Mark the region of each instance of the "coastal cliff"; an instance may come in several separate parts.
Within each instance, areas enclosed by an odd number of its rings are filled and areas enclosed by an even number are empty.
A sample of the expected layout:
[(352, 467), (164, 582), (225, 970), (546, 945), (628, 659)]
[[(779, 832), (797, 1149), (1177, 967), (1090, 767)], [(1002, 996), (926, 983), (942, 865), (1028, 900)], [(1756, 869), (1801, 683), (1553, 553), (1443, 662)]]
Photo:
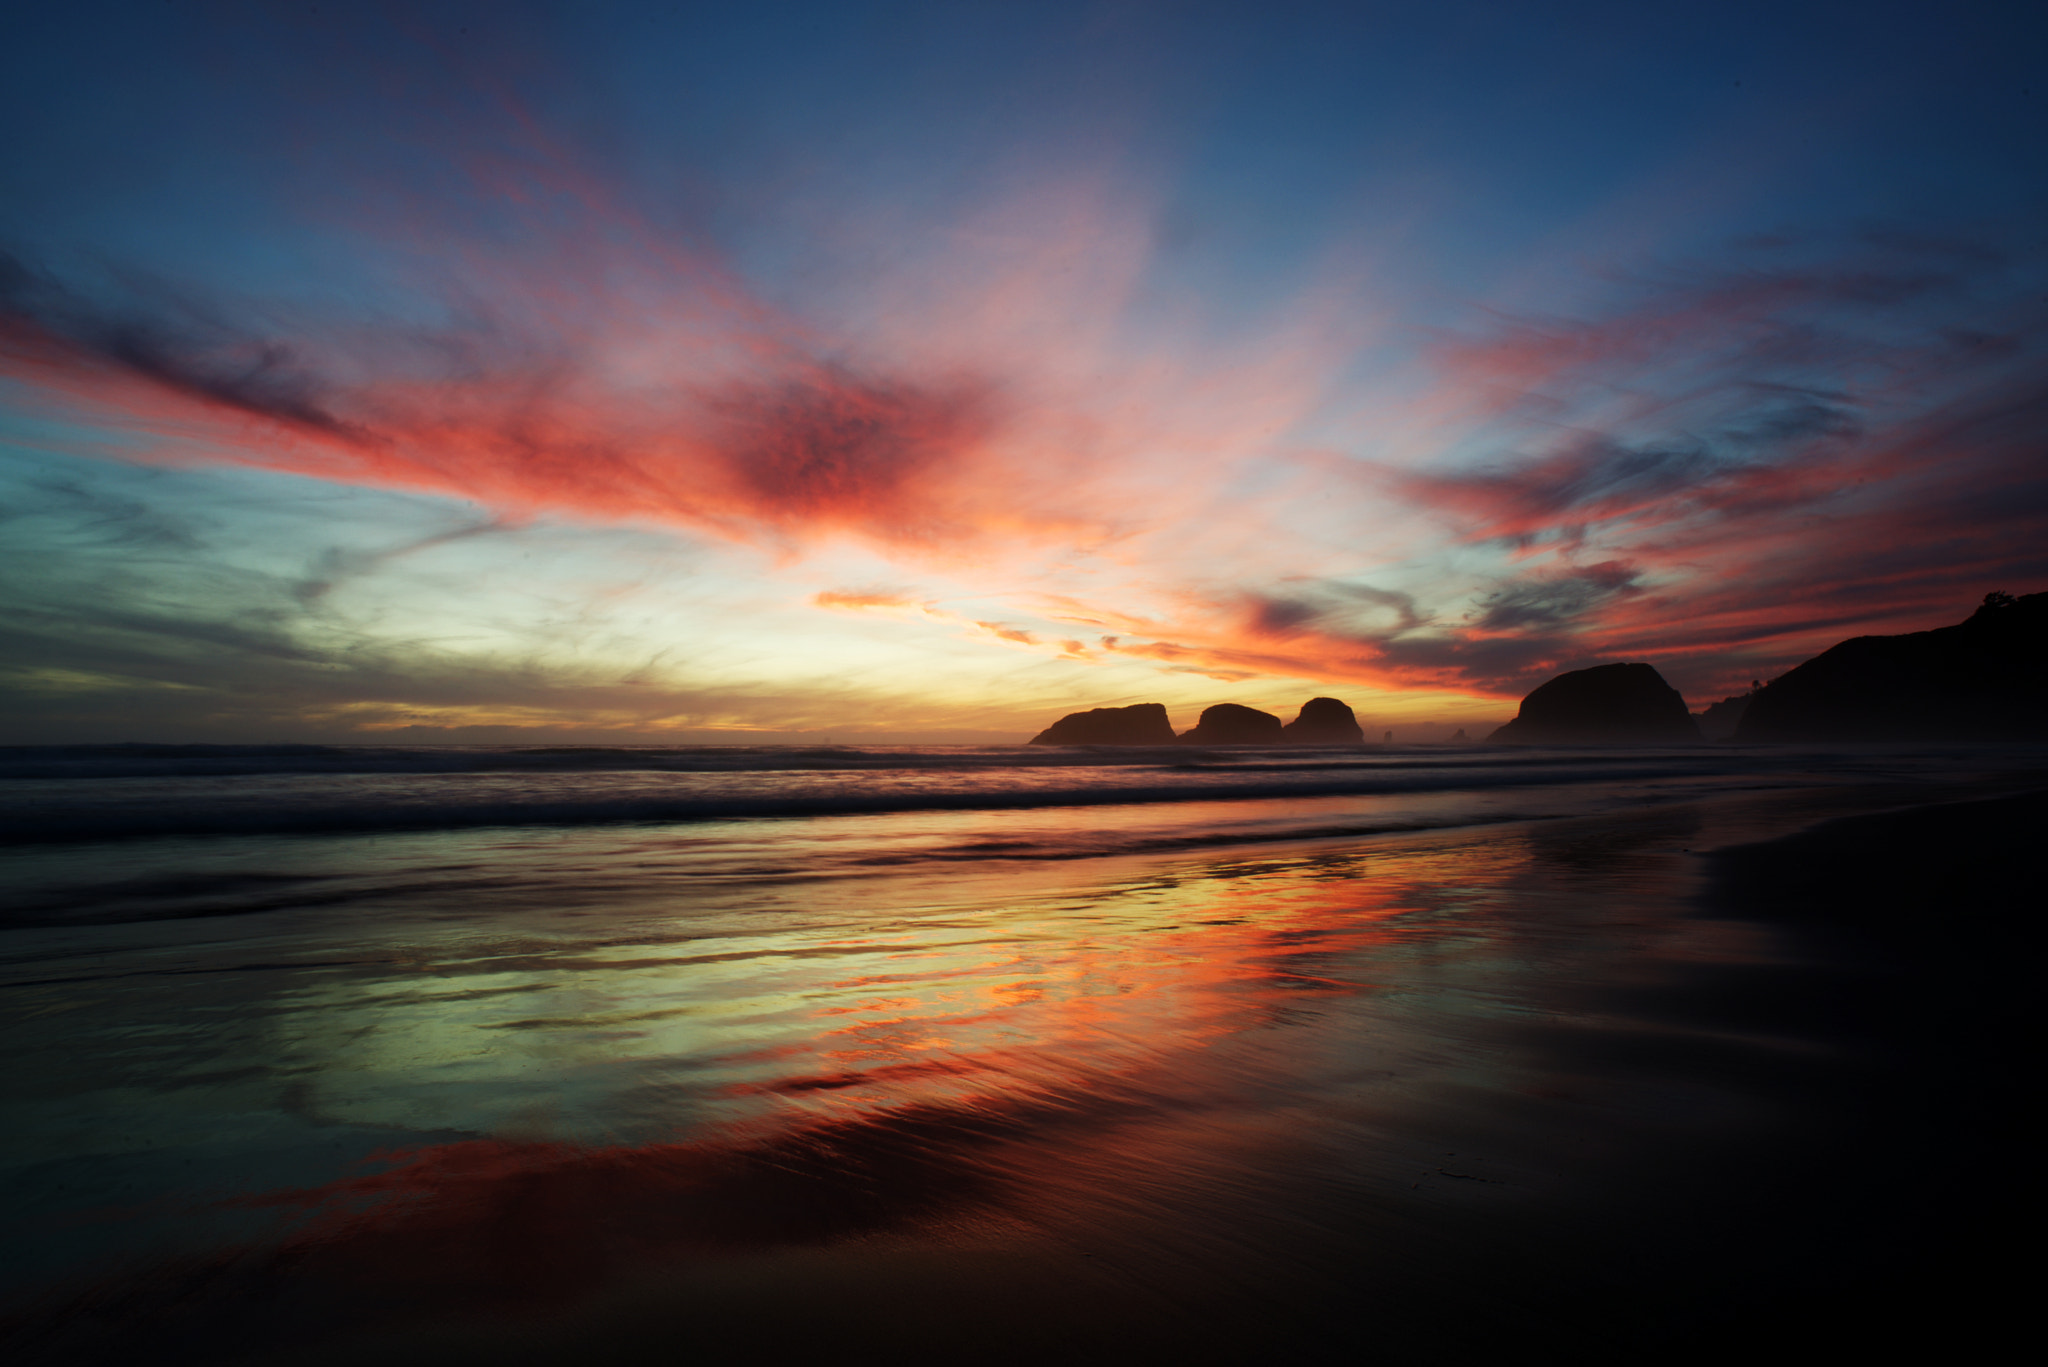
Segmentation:
[(1737, 741), (2048, 740), (2048, 592), (2017, 597), (1995, 592), (1964, 622), (1927, 631), (1893, 636), (1865, 636), (1844, 641), (1774, 680), (1752, 697), (1734, 734)]

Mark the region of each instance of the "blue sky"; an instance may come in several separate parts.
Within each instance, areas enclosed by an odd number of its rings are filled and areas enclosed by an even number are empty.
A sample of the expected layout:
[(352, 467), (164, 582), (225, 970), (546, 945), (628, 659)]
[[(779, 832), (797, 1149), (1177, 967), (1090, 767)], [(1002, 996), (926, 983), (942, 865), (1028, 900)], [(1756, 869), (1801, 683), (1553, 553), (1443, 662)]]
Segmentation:
[(1651, 659), (1698, 705), (1849, 635), (1955, 621), (1986, 591), (2043, 588), (2048, 93), (2041, 28), (2019, 6), (979, 5), (84, 5), (9, 16), (0, 37), (0, 579), (9, 740), (1020, 738), (1070, 708), (1160, 699), (1183, 725), (1216, 700), (1286, 709), (1323, 691), (1416, 734), (1498, 718), (1549, 673), (1612, 658)]

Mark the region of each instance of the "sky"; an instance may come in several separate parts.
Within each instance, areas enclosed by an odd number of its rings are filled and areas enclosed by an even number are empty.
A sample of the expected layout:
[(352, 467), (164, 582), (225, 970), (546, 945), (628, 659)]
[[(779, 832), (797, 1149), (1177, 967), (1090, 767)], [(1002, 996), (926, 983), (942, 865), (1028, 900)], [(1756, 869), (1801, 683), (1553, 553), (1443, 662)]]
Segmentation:
[(1022, 3), (80, 3), (0, 17), (0, 742), (1018, 742), (1072, 709), (1162, 701), (1182, 729), (1219, 701), (1292, 714), (1311, 695), (1346, 699), (1368, 728), (1422, 739), (1505, 721), (1524, 692), (1560, 671), (1616, 660), (1649, 660), (1699, 709), (1847, 638), (1960, 621), (1986, 593), (2048, 590), (2048, 23), (2015, 4)]

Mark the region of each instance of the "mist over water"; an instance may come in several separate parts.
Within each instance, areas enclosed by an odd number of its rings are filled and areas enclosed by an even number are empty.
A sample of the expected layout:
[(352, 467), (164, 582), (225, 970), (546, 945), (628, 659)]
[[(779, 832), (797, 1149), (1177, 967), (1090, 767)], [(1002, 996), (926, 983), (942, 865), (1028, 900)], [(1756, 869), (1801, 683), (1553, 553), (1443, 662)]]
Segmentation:
[[(22, 1339), (54, 1361), (215, 1360), (587, 1361), (688, 1337), (711, 1353), (818, 1347), (939, 1361), (967, 1336), (998, 1361), (1117, 1341), (1119, 1358), (1240, 1361), (1247, 1342), (1318, 1341), (1364, 1322), (1395, 1361), (1495, 1342), (1523, 1315), (1628, 1332), (1613, 1278), (1676, 1277), (1701, 1304), (1801, 1270), (1798, 1239), (1765, 1240), (1736, 1268), (1695, 1257), (1698, 1242), (1753, 1217), (1731, 1191), (1837, 1124), (1855, 1051), (1809, 1023), (1731, 1010), (1731, 986), (1836, 972), (1816, 945), (1783, 928), (1693, 914), (1700, 850), (1771, 837), (1834, 815), (2027, 786), (2024, 754), (1948, 748), (1845, 753), (1203, 754), (1081, 765), (862, 751), (836, 769), (492, 771), (188, 774), (13, 779), (11, 810), (91, 811), (70, 789), (107, 788), (108, 835), (7, 850), (10, 928), (0, 940), (9, 1117), (0, 1192), (18, 1237), (4, 1275)], [(513, 784), (505, 805), (616, 801), (619, 787), (680, 781), (707, 807), (696, 819), (231, 834), (236, 811), (465, 810), (475, 784)], [(715, 818), (708, 793), (789, 792), (881, 793), (881, 809), (796, 817)], [(1003, 804), (1045, 779), (1122, 801)], [(955, 810), (899, 809), (922, 782), (987, 799)], [(142, 836), (134, 812), (175, 810), (208, 834)], [(1325, 789), (1258, 797), (1275, 773)]]

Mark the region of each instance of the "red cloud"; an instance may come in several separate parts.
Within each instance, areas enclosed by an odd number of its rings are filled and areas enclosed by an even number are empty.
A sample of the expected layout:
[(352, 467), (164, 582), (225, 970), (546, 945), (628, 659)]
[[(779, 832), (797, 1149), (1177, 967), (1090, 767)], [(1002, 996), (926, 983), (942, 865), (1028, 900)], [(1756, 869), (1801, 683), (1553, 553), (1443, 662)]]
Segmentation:
[[(1442, 352), (1448, 384), (1412, 402), (1463, 463), (1387, 468), (1363, 487), (1348, 456), (1258, 468), (1265, 435), (1317, 402), (1310, 374), (1331, 360), (1303, 342), (1264, 369), (1072, 348), (1038, 297), (1085, 252), (1068, 242), (1040, 278), (1023, 268), (969, 307), (890, 320), (887, 346), (836, 342), (751, 300), (701, 261), (668, 258), (640, 241), (634, 292), (604, 282), (616, 262), (586, 241), (555, 272), (498, 277), (498, 313), (435, 333), (225, 323), (145, 292), (115, 306), (13, 266), (0, 271), (0, 368), (157, 434), (163, 455), (183, 453), (473, 499), (503, 513), (654, 520), (785, 545), (842, 534), (963, 561), (1001, 594), (1031, 582), (1017, 544), (1083, 547), (1094, 578), (1046, 586), (1044, 621), (1098, 631), (1103, 653), (1226, 678), (1273, 675), (1515, 695), (1546, 672), (1599, 658), (1653, 658), (1687, 682), (1772, 672), (1848, 631), (1937, 624), (1994, 587), (2024, 588), (2048, 574), (2039, 532), (2048, 510), (2038, 459), (2048, 422), (2041, 310), (1919, 263), (1690, 282), (1607, 321), (1522, 329)], [(1368, 521), (1391, 495), (1446, 523), (1450, 541), (1503, 556), (1425, 603), (1330, 571), (1347, 517)], [(1010, 623), (978, 622), (881, 590), (820, 593), (821, 608), (914, 610), (1016, 645), (1086, 658), (1080, 644)], [(1278, 520), (1311, 506), (1337, 530), (1326, 541), (1293, 537)], [(1086, 600), (1052, 590), (1086, 582)]]

